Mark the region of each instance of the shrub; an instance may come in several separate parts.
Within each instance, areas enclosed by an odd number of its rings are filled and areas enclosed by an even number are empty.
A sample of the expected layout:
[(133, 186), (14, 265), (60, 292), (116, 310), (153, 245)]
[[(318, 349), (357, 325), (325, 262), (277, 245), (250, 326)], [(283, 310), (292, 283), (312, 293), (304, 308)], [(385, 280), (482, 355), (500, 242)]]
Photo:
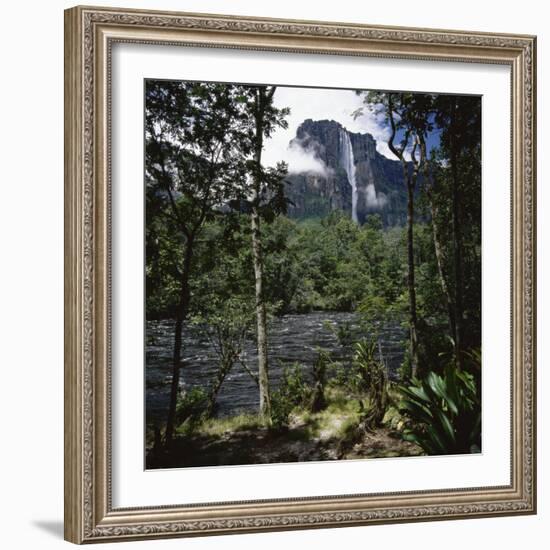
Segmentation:
[(443, 377), (431, 371), (421, 380), (414, 380), (412, 385), (398, 387), (402, 397), (398, 405), (400, 411), (413, 421), (412, 427), (406, 429), (403, 434), (404, 439), (416, 443), (428, 454), (461, 454), (481, 451), (481, 404), (474, 376), (464, 371), (460, 371), (452, 366), (446, 366)]
[(367, 400), (360, 401), (361, 408), (364, 412), (362, 422), (365, 428), (371, 429), (380, 425), (384, 416), (388, 402), (387, 383), (387, 379), (384, 365), (381, 360), (376, 358), (377, 340), (364, 340), (355, 344), (355, 351), (353, 361), (355, 371), (354, 382), (356, 390), (367, 395)]
[(271, 398), (271, 427), (276, 430), (284, 429), (288, 427), (290, 414), (295, 407), (305, 405), (311, 397), (312, 389), (304, 380), (301, 366), (297, 364), (292, 367), (286, 367), (283, 372), (283, 376), (278, 390), (272, 393)]
[(282, 390), (280, 389), (272, 393), (271, 398), (271, 429), (278, 431), (288, 428), (290, 414), (294, 407), (293, 403), (288, 398)]
[(186, 422), (189, 424), (194, 424), (202, 418), (206, 410), (208, 402), (208, 395), (202, 388), (194, 387), (179, 396), (178, 398), (176, 410), (176, 419), (178, 424), (182, 424)]

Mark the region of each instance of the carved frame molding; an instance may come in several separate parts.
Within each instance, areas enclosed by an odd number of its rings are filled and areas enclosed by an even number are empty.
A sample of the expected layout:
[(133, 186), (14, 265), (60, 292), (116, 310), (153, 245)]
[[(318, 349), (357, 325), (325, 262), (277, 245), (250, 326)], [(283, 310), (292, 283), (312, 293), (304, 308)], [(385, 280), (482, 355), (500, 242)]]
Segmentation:
[[(527, 36), (238, 17), (79, 7), (65, 11), (65, 538), (80, 543), (190, 535), (246, 532), (536, 513), (535, 369), (536, 308), (535, 283), (535, 203), (535, 96), (536, 37)], [(110, 433), (110, 170), (110, 48), (116, 41), (161, 44), (367, 56), (505, 64), (511, 67), (512, 105), (512, 316), (512, 481), (509, 486), (367, 495), (356, 495), (114, 510), (111, 504)]]

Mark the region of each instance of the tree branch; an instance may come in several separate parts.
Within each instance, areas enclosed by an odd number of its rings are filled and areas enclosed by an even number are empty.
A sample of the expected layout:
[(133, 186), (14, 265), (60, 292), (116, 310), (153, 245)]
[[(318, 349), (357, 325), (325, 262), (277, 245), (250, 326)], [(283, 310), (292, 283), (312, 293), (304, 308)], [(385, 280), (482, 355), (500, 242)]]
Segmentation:
[(276, 90), (277, 86), (272, 86), (267, 93), (267, 95), (266, 97), (268, 104), (272, 99)]
[(238, 360), (239, 362), (244, 369), (250, 376), (254, 381), (256, 384), (258, 388), (259, 386), (259, 380), (258, 376), (254, 374), (244, 362), (240, 356), (239, 355)]

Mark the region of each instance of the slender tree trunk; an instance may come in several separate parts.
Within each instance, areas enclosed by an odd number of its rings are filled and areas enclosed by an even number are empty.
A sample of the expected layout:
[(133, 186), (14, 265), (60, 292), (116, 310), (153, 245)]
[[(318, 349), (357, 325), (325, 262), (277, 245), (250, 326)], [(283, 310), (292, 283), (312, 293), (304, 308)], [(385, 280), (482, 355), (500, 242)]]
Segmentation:
[(441, 288), (446, 301), (448, 316), (450, 334), (454, 341), (456, 341), (456, 331), (454, 315), (454, 306), (449, 286), (445, 277), (443, 251), (436, 220), (438, 213), (437, 206), (434, 204), (431, 192), (427, 192), (426, 195), (427, 195), (431, 218), (432, 234), (439, 279)]
[(234, 363), (234, 359), (231, 357), (226, 357), (222, 359), (220, 367), (216, 379), (212, 388), (209, 395), (208, 402), (206, 410), (206, 416), (211, 417), (213, 413), (218, 394), (227, 375), (230, 371)]
[[(414, 256), (414, 192), (418, 173), (425, 159), (425, 142), (417, 133), (414, 139), (414, 144), (411, 156), (414, 167), (411, 175), (409, 165), (405, 159), (404, 154), (413, 129), (407, 129), (400, 147), (396, 147), (394, 142), (397, 132), (397, 127), (395, 119), (393, 93), (388, 93), (388, 113), (391, 130), (391, 134), (387, 142), (391, 151), (400, 161), (402, 165), (404, 183), (407, 188), (407, 247), (408, 271), (409, 317), (409, 351), (411, 367), (410, 373), (413, 377), (417, 375), (418, 367), (418, 339)], [(415, 154), (418, 145), (420, 146), (421, 158), (417, 160)]]
[(172, 375), (169, 406), (166, 424), (165, 439), (165, 443), (167, 447), (171, 444), (173, 438), (175, 427), (177, 402), (179, 391), (179, 386), (181, 362), (183, 330), (183, 325), (188, 315), (190, 298), (189, 281), (193, 256), (193, 238), (188, 236), (185, 248), (183, 268), (180, 279), (180, 298), (176, 314), (174, 340), (174, 347), (172, 363)]
[(407, 176), (407, 190), (408, 194), (407, 207), (407, 247), (408, 269), (409, 316), (410, 338), (410, 349), (411, 371), (412, 377), (416, 376), (418, 369), (418, 346), (417, 323), (417, 312), (416, 301), (415, 278), (414, 253), (414, 233), (413, 229), (414, 221), (414, 181), (411, 176)]
[[(458, 169), (458, 154), (456, 140), (456, 128), (451, 131), (450, 147), (451, 177), (453, 202), (452, 215), (452, 223), (454, 246), (454, 264), (455, 286), (454, 308), (455, 324), (455, 360), (457, 368), (461, 368), (462, 364), (462, 353), (464, 332), (463, 317), (463, 272), (462, 249), (462, 234), (460, 222), (460, 214), (461, 208)], [(451, 125), (456, 127), (456, 118), (457, 104), (455, 99), (452, 116), (453, 118)]]
[(252, 246), (255, 281), (256, 316), (257, 324), (258, 381), (259, 382), (260, 414), (264, 420), (269, 422), (271, 418), (271, 408), (269, 384), (267, 337), (267, 319), (264, 292), (264, 270), (261, 237), (261, 222), (258, 208), (261, 198), (261, 160), (263, 145), (264, 117), (264, 109), (266, 98), (266, 91), (259, 88), (257, 98), (255, 120), (256, 126), (254, 160), (256, 164), (256, 171), (253, 177), (253, 194), (251, 220)]
[(255, 283), (257, 334), (258, 368), (258, 376), (260, 399), (260, 413), (264, 419), (269, 420), (271, 416), (271, 408), (269, 388), (268, 362), (267, 347), (267, 329), (266, 308), (264, 298), (263, 280), (264, 276), (263, 271), (263, 261), (261, 245), (261, 241), (260, 218), (256, 206), (252, 211), (251, 221), (252, 227), (252, 243)]

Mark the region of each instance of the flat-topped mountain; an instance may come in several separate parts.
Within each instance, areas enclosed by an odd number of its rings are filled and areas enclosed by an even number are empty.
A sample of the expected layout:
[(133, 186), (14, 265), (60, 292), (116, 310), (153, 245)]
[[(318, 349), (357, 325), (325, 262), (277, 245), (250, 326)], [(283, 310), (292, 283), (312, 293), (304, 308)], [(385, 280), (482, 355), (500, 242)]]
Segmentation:
[(376, 150), (376, 142), (372, 135), (350, 132), (339, 123), (332, 120), (324, 120), (314, 121), (308, 118), (298, 127), (296, 136), (290, 143), (290, 148), (301, 148), (305, 154), (312, 155), (318, 160), (320, 166), (324, 166), (324, 170), (311, 170), (290, 174), (287, 179), (290, 184), (287, 189), (287, 194), (292, 203), (289, 207), (289, 216), (296, 218), (318, 217), (338, 209), (345, 211), (358, 223), (363, 224), (369, 214), (375, 213), (379, 214), (384, 224), (388, 226), (405, 224), (406, 218), (407, 193), (402, 178), (402, 168), (400, 162), (388, 159)]

